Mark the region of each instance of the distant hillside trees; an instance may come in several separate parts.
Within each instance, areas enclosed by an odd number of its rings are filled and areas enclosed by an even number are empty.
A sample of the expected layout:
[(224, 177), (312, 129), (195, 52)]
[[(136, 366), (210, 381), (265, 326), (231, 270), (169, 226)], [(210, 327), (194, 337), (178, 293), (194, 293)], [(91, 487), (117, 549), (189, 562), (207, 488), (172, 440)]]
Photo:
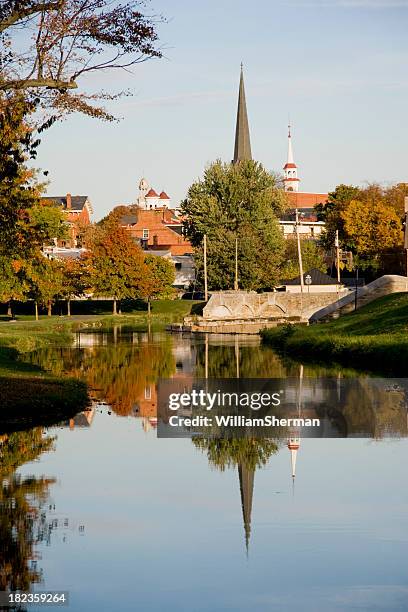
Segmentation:
[(252, 290), (272, 288), (279, 278), (279, 268), (284, 255), (284, 240), (277, 218), (287, 206), (285, 194), (277, 185), (277, 179), (265, 170), (261, 164), (253, 161), (243, 161), (238, 164), (223, 163), (218, 160), (207, 167), (202, 178), (192, 184), (181, 207), (185, 220), (184, 226), (186, 234), (195, 249), (195, 261), (198, 272), (198, 280), (202, 282), (203, 274), (203, 236), (207, 235), (208, 273), (209, 289), (230, 289), (234, 287), (235, 265), (235, 245), (238, 240), (238, 275), (240, 288)]

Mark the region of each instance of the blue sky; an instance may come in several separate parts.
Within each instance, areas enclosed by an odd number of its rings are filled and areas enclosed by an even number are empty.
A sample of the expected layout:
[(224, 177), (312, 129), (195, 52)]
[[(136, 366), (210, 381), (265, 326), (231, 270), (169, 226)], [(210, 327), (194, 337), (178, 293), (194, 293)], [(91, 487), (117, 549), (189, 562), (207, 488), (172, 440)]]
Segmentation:
[(280, 170), (285, 160), (288, 114), (292, 122), (295, 160), (298, 165), (302, 190), (324, 192), (343, 182), (358, 184), (373, 181), (388, 183), (408, 180), (407, 158), (408, 136), (407, 110), (408, 106), (408, 0), (252, 0), (204, 0), (198, 3), (187, 0), (151, 0), (151, 11), (165, 15), (168, 21), (160, 25), (159, 34), (166, 58), (137, 65), (132, 73), (116, 72), (86, 80), (86, 86), (114, 90), (130, 89), (134, 95), (111, 104), (109, 108), (123, 120), (118, 124), (106, 124), (82, 117), (70, 117), (45, 133), (37, 164), (50, 172), (49, 195), (88, 194), (94, 206), (96, 220), (117, 204), (134, 202), (140, 177), (145, 176), (156, 190), (165, 189), (175, 204), (183, 198), (191, 182), (201, 175), (206, 164), (217, 158), (228, 161), (232, 158), (240, 62), (243, 60), (253, 156), (271, 170)]

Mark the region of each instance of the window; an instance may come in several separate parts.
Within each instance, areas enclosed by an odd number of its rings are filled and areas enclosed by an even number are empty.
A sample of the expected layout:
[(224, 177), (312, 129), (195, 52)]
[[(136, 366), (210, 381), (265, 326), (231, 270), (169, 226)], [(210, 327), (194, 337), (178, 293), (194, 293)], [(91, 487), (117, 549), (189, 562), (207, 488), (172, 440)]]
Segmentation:
[(159, 236), (155, 235), (153, 237), (153, 245), (156, 246), (158, 245), (158, 237)]
[(145, 386), (145, 391), (144, 393), (145, 399), (150, 400), (151, 398), (151, 388), (152, 387), (148, 386), (146, 388)]
[(182, 263), (178, 262), (176, 263), (175, 264), (175, 269), (177, 270), (181, 270), (182, 266)]
[(148, 239), (149, 237), (149, 229), (144, 229), (142, 230), (143, 234), (142, 235), (143, 239)]

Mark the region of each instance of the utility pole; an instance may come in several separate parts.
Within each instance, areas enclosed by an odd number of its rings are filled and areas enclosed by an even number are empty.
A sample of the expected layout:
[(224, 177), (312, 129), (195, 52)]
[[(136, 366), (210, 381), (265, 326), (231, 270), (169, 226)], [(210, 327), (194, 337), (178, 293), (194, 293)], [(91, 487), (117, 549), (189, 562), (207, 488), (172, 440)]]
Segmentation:
[(208, 299), (208, 294), (207, 273), (207, 236), (208, 235), (204, 234), (204, 288), (205, 300), (207, 303)]
[(302, 257), (300, 239), (300, 234), (299, 230), (300, 226), (299, 215), (298, 209), (295, 210), (296, 219), (295, 223), (296, 227), (297, 240), (298, 254), (299, 264), (300, 276), (301, 290), (301, 294), (303, 294), (304, 290), (303, 268)]
[(358, 300), (358, 287), (359, 273), (359, 269), (357, 264), (356, 268), (355, 285), (355, 291), (354, 310), (357, 310)]
[(236, 237), (235, 240), (235, 270), (234, 289), (236, 291), (238, 291), (238, 237)]
[(404, 243), (404, 247), (406, 251), (406, 274), (408, 278), (408, 197), (405, 197), (404, 201), (405, 207), (405, 214)]
[(336, 257), (337, 277), (337, 281), (339, 285), (340, 283), (340, 266), (339, 247), (339, 233), (337, 229), (336, 231), (335, 242), (336, 253)]

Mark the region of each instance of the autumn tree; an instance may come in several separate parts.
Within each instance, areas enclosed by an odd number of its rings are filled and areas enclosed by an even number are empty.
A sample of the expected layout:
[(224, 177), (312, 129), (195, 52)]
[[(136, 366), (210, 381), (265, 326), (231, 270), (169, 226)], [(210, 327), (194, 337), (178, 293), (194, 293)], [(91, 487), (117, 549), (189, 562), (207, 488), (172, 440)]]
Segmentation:
[(368, 198), (362, 198), (358, 200), (352, 200), (341, 213), (341, 218), (344, 224), (344, 235), (347, 241), (348, 248), (358, 254), (360, 258), (367, 260), (374, 260), (386, 252), (396, 247), (402, 248), (403, 242), (401, 218), (394, 209), (389, 206), (380, 198), (373, 201)]
[(62, 268), (62, 280), (60, 290), (58, 296), (61, 299), (66, 301), (67, 305), (67, 316), (71, 316), (71, 300), (80, 297), (84, 294), (86, 282), (85, 281), (85, 265), (83, 259), (67, 259), (61, 262)]
[(192, 184), (182, 205), (182, 211), (185, 217), (185, 231), (195, 250), (195, 261), (198, 271), (198, 279), (202, 281), (203, 267), (203, 236), (207, 235), (208, 280), (210, 289), (228, 289), (234, 286), (234, 263), (236, 239), (238, 242), (238, 266), (239, 286), (244, 289), (262, 289), (272, 287), (279, 277), (279, 267), (284, 253), (284, 241), (277, 217), (287, 205), (284, 193), (277, 185), (277, 179), (263, 168), (261, 164), (253, 161), (243, 161), (235, 165), (217, 161), (206, 168), (203, 178)]
[(90, 290), (94, 295), (113, 299), (113, 314), (117, 314), (117, 302), (126, 298), (139, 298), (143, 296), (151, 281), (150, 271), (146, 263), (143, 251), (132, 239), (126, 230), (119, 225), (114, 219), (108, 219), (105, 223), (94, 228), (93, 235), (89, 244), (89, 249), (85, 257), (85, 262)]
[(335, 230), (338, 230), (340, 247), (353, 253), (355, 264), (366, 269), (380, 270), (384, 273), (389, 271), (393, 272), (401, 266), (403, 247), (403, 240), (402, 227), (405, 195), (408, 194), (408, 185), (402, 184), (386, 187), (376, 184), (370, 184), (364, 188), (342, 185), (338, 186), (329, 196), (328, 204), (317, 206), (319, 218), (325, 221), (326, 226), (320, 244), (328, 250), (334, 247)]
[(24, 298), (27, 287), (27, 266), (31, 260), (41, 261), (38, 256), (43, 245), (52, 242), (54, 238), (62, 238), (67, 230), (60, 210), (40, 204), (39, 197), (42, 186), (38, 181), (36, 173), (27, 166), (28, 159), (35, 156), (38, 144), (34, 139), (31, 131), (25, 120), (30, 108), (21, 97), (16, 97), (13, 103), (4, 106), (0, 105), (0, 224), (1, 228), (0, 239), (0, 257), (3, 273), (3, 290), (1, 299), (7, 301)]

